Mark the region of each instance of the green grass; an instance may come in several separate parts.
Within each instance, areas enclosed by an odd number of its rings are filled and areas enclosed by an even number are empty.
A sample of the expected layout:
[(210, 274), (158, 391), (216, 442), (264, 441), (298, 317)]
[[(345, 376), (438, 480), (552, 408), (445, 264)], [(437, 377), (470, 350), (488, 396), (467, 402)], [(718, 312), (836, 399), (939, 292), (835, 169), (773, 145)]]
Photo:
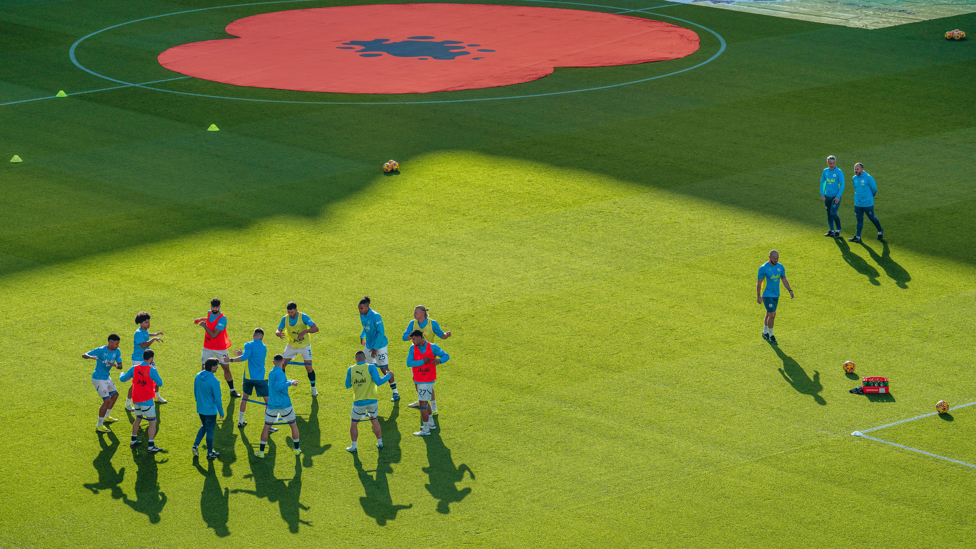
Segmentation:
[[(610, 90), (512, 101), (408, 106), (337, 106), (240, 103), (126, 89), (0, 107), (0, 159), (19, 154), (25, 163), (0, 165), (0, 296), (0, 382), (8, 397), (0, 412), (0, 547), (323, 545), (746, 547), (967, 546), (974, 537), (974, 470), (849, 435), (853, 432), (928, 413), (941, 398), (955, 405), (976, 401), (969, 374), (970, 311), (976, 296), (972, 176), (974, 43), (941, 41), (943, 28), (966, 28), (976, 15), (868, 31), (677, 5), (665, 13), (715, 29), (729, 44), (717, 61), (680, 75)], [(296, 461), (282, 432), (264, 461), (251, 457), (260, 415), (252, 404), (245, 431), (237, 431), (235, 408), (217, 428), (218, 463), (195, 468), (188, 450), (199, 423), (191, 400), (202, 332), (192, 324), (215, 295), (222, 299), (236, 348), (257, 325), (271, 332), (292, 299), (321, 326), (313, 345), (321, 395), (313, 402), (306, 381), (293, 391), (305, 455)], [(438, 433), (416, 438), (417, 412), (380, 400), (386, 448), (378, 455), (365, 431), (358, 460), (347, 454), (350, 395), (341, 385), (361, 332), (354, 306), (365, 293), (385, 319), (394, 365), (411, 397), (400, 334), (418, 302), (455, 335), (442, 344), (453, 360), (440, 369)], [(81, 36), (125, 21), (219, 2), (20, 2), (0, 15), (0, 103), (111, 86), (67, 62), (67, 48)], [(92, 363), (79, 357), (118, 331), (127, 357), (138, 310), (148, 310), (166, 342), (154, 346), (165, 386), (158, 443), (169, 451), (154, 458), (127, 449), (127, 419), (101, 440), (93, 430), (98, 401), (88, 382)], [(280, 8), (262, 5), (162, 18), (104, 33), (78, 50), (79, 60), (114, 77), (153, 80), (171, 74), (151, 62), (167, 46), (216, 36), (235, 18)], [(879, 182), (878, 212), (890, 242), (828, 241), (816, 184), (826, 154), (836, 154), (846, 173), (859, 160)], [(540, 93), (644, 78), (697, 64), (717, 52), (718, 40), (702, 32), (703, 49), (689, 59), (646, 66), (563, 70), (538, 82), (494, 90), (436, 94), (437, 99)], [(973, 464), (974, 406), (933, 417), (871, 433), (887, 440)], [(776, 348), (760, 340), (762, 309), (755, 301), (754, 275), (771, 247), (779, 250), (797, 299), (781, 299)], [(196, 93), (301, 100), (321, 96), (180, 80), (166, 85)], [(845, 359), (857, 361), (859, 375), (888, 375), (893, 397), (872, 399), (847, 393), (858, 383), (840, 370)], [(378, 167), (390, 157), (401, 161), (402, 175), (383, 176)], [(840, 208), (847, 237), (854, 231), (850, 196)]]

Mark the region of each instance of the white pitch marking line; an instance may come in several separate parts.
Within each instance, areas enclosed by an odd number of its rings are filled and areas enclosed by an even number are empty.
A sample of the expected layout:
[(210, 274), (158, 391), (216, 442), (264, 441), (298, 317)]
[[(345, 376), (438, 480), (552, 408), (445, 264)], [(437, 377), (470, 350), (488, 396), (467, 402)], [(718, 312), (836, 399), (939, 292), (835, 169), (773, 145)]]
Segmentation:
[[(975, 469), (976, 469), (976, 465), (957, 460), (906, 446), (892, 442), (865, 435), (860, 431), (856, 431), (851, 434), (858, 437), (883, 443), (903, 449), (950, 462)], [(927, 416), (919, 416), (923, 418)]]
[[(889, 427), (937, 415), (936, 411), (931, 413), (925, 414), (908, 419), (902, 420), (877, 427), (855, 432), (856, 433), (866, 433), (883, 429)], [(950, 408), (949, 411), (955, 410), (974, 405), (976, 405), (976, 401)]]

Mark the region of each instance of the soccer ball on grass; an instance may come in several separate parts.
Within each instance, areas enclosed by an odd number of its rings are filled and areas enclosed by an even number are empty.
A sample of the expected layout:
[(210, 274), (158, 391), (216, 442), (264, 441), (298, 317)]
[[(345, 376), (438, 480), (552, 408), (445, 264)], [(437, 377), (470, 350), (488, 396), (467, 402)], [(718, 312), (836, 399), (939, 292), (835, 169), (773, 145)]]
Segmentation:
[(943, 400), (940, 400), (936, 405), (936, 411), (940, 414), (944, 414), (948, 412), (949, 408), (949, 406), (947, 402)]
[(855, 363), (852, 361), (847, 361), (843, 364), (843, 368), (844, 372), (849, 374), (854, 372), (855, 370)]
[(384, 163), (383, 168), (384, 172), (392, 172), (399, 171), (399, 165), (397, 161), (393, 160), (389, 160), (388, 162)]

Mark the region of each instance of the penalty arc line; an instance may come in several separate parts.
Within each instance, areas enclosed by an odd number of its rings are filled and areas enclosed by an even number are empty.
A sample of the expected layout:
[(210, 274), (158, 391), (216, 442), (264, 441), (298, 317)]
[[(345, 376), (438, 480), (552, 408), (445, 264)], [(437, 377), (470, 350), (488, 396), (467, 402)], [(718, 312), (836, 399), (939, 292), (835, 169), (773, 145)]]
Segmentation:
[(679, 5), (683, 5), (679, 3), (672, 3), (674, 4), (663, 5), (645, 8), (625, 10), (626, 11), (615, 12), (616, 15), (624, 14), (628, 13), (637, 12), (644, 12), (657, 9)]

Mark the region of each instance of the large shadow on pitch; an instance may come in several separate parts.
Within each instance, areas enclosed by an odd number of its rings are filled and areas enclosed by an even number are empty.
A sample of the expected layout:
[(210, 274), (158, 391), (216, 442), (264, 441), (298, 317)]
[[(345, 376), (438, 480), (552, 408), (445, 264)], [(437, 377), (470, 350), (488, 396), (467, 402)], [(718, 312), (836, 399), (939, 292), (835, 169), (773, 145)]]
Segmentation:
[(874, 261), (884, 270), (886, 275), (894, 281), (899, 288), (908, 289), (907, 283), (911, 281), (912, 277), (901, 265), (894, 261), (890, 254), (890, 247), (887, 241), (882, 241), (882, 254), (879, 256), (873, 249), (862, 242), (861, 246), (865, 248)]
[[(393, 464), (400, 462), (402, 455), (400, 446), (401, 442), (401, 436), (397, 424), (400, 408), (399, 402), (394, 404), (390, 415), (385, 419), (379, 418), (383, 436), (384, 448), (378, 451), (377, 462), (375, 477), (371, 477), (364, 468), (357, 454), (353, 454), (354, 464), (366, 495), (360, 498), (360, 503), (366, 515), (374, 519), (379, 526), (385, 526), (388, 521), (395, 520), (398, 512), (402, 510), (412, 508), (414, 504), (406, 505), (394, 505), (387, 477), (393, 473)], [(360, 439), (373, 436), (371, 432), (362, 426), (369, 424), (360, 424)]]
[(812, 379), (795, 360), (785, 353), (776, 344), (771, 346), (782, 361), (783, 367), (778, 370), (785, 380), (799, 393), (812, 396), (816, 403), (820, 405), (827, 405), (826, 401), (820, 394), (823, 390), (823, 386), (820, 381), (820, 376), (819, 372), (815, 370)]
[(869, 264), (861, 257), (852, 251), (850, 247), (843, 238), (835, 238), (834, 241), (840, 250), (844, 261), (859, 273), (866, 276), (873, 285), (878, 286), (881, 284), (878, 278), (880, 274), (876, 269)]
[(229, 488), (222, 489), (212, 460), (208, 460), (208, 468), (204, 469), (200, 464), (198, 458), (194, 458), (194, 465), (200, 474), (204, 476), (204, 484), (200, 499), (201, 514), (208, 527), (214, 531), (218, 537), (225, 537), (231, 535), (228, 527), (229, 511)]
[[(220, 453), (219, 459), (222, 469), (222, 475), (225, 477), (231, 477), (233, 473), (231, 465), (237, 461), (236, 444), (238, 437), (237, 428), (238, 408), (240, 400), (231, 398), (228, 403), (224, 418), (221, 422), (218, 429), (215, 429), (214, 438), (214, 450)], [(201, 450), (206, 447), (205, 437), (201, 442)], [(261, 412), (263, 418), (263, 406)]]
[(456, 485), (463, 480), (466, 471), (473, 481), (476, 476), (467, 464), (455, 465), (451, 454), (451, 450), (446, 447), (440, 435), (440, 428), (429, 436), (422, 437), (427, 447), (429, 466), (422, 470), (429, 475), (429, 483), (425, 486), (432, 496), (438, 501), (437, 508), (438, 513), (446, 514), (450, 513), (450, 504), (461, 502), (472, 490), (471, 486), (459, 490)]
[[(242, 430), (240, 435), (245, 447), (248, 448), (248, 461), (252, 472), (244, 477), (253, 479), (255, 484), (254, 490), (235, 489), (231, 492), (250, 494), (278, 504), (280, 515), (287, 525), (291, 533), (298, 533), (300, 525), (311, 526), (311, 522), (301, 519), (301, 511), (307, 511), (311, 508), (300, 502), (302, 486), (302, 463), (299, 456), (294, 456), (289, 445), (283, 444), (280, 450), (269, 435), (266, 458), (254, 457), (252, 450), (257, 448), (252, 447), (246, 433)], [(292, 480), (277, 479), (274, 474), (276, 457), (295, 460), (295, 472)]]
[(102, 491), (109, 490), (113, 499), (122, 499), (124, 495), (120, 486), (124, 479), (125, 469), (124, 467), (116, 471), (112, 460), (120, 445), (120, 441), (113, 432), (105, 435), (100, 434), (99, 439), (101, 450), (94, 460), (93, 465), (98, 475), (98, 481), (94, 483), (86, 483), (82, 485), (94, 494), (98, 494)]
[[(318, 417), (319, 409), (318, 397), (312, 397), (311, 411), (308, 421), (299, 415), (296, 419), (296, 424), (298, 427), (302, 451), (303, 467), (313, 467), (313, 457), (322, 455), (331, 448), (332, 444), (321, 445), (321, 431)], [(290, 431), (288, 426), (284, 424), (283, 432), (288, 433)]]
[(132, 457), (138, 468), (136, 473), (135, 492), (135, 500), (130, 499), (124, 493), (121, 500), (135, 511), (146, 515), (152, 524), (160, 523), (161, 513), (167, 502), (167, 497), (164, 492), (161, 492), (158, 480), (158, 464), (168, 462), (167, 458), (157, 462), (157, 454), (151, 454), (145, 451), (145, 443), (140, 447), (132, 448)]

